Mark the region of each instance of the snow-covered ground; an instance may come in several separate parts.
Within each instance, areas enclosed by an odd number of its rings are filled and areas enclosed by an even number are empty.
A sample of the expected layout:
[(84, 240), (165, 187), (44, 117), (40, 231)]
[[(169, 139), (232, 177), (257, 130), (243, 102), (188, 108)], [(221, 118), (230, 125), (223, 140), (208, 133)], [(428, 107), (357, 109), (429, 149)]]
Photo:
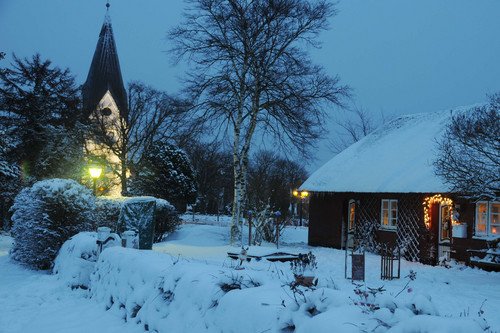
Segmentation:
[[(473, 332), (481, 327), (484, 317), (493, 332), (500, 332), (500, 273), (491, 273), (456, 265), (450, 268), (428, 266), (403, 261), (400, 280), (380, 281), (380, 257), (368, 254), (366, 260), (366, 284), (358, 288), (358, 292), (383, 286), (386, 291), (367, 302), (380, 305), (380, 310), (370, 312), (355, 292), (356, 286), (344, 277), (344, 251), (307, 247), (307, 228), (294, 227), (285, 229), (279, 251), (294, 253), (313, 251), (319, 264), (314, 274), (318, 277), (317, 291), (301, 290), (305, 297), (291, 292), (288, 285), (293, 279), (288, 263), (271, 263), (263, 260), (243, 264), (244, 270), (236, 269), (237, 263), (227, 257), (227, 252), (239, 250), (228, 246), (228, 227), (214, 224), (214, 218), (208, 216), (206, 221), (213, 225), (202, 225), (203, 217), (197, 216), (198, 224), (185, 224), (164, 242), (155, 244), (153, 252), (114, 248), (103, 251), (91, 280), (92, 291), (68, 288), (64, 280), (47, 273), (28, 270), (9, 260), (7, 253), (12, 239), (0, 234), (0, 332), (144, 332), (145, 327), (162, 332), (273, 332), (288, 326), (288, 333), (295, 327), (295, 332), (359, 332), (363, 330), (379, 332), (387, 331), (382, 322), (394, 325), (392, 332)], [(251, 247), (249, 253), (264, 254), (276, 251), (275, 244), (261, 247)], [(421, 313), (439, 314), (439, 316), (413, 316), (410, 305), (418, 307)], [(235, 281), (240, 283), (241, 290), (223, 291), (222, 285), (229, 286)], [(410, 270), (416, 272), (416, 279), (407, 285)]]

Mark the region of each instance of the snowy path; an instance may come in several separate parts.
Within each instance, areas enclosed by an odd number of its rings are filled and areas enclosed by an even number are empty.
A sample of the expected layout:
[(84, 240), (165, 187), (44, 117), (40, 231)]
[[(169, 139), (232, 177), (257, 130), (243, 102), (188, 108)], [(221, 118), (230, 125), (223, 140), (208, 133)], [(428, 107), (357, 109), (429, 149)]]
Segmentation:
[(128, 325), (121, 319), (106, 311), (97, 303), (84, 297), (87, 292), (70, 290), (59, 282), (55, 276), (49, 275), (44, 272), (37, 272), (26, 269), (9, 260), (7, 255), (10, 238), (0, 235), (0, 333), (61, 333), (65, 332), (85, 333), (89, 332), (126, 333), (144, 332), (135, 325)]

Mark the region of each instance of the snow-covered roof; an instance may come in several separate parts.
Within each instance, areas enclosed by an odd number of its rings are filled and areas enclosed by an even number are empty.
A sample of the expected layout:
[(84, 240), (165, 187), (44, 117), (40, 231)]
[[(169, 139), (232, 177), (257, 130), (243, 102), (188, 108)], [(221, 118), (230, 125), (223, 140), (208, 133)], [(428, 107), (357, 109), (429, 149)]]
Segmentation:
[(335, 156), (315, 172), (302, 184), (301, 189), (316, 192), (359, 192), (372, 193), (376, 192), (397, 193), (429, 193), (446, 192), (451, 189), (434, 172), (433, 162), (436, 158), (437, 150), (437, 142), (444, 132), (451, 119), (452, 114), (471, 110), (474, 106), (469, 106), (446, 111), (401, 116), (387, 123)]

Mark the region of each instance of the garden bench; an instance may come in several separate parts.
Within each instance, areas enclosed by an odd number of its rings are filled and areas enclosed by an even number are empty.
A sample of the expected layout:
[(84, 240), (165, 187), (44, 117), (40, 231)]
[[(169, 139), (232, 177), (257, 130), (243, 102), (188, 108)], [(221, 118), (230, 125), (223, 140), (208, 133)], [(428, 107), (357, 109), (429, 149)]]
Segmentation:
[[(486, 270), (493, 271), (500, 271), (500, 252), (492, 252), (491, 249), (466, 249), (469, 256), (469, 264)], [(492, 261), (484, 260), (487, 256), (491, 258)]]
[[(296, 260), (299, 256), (295, 254), (286, 253), (282, 252), (275, 252), (277, 253), (273, 253), (266, 255), (264, 255), (260, 256), (247, 254), (245, 259), (249, 262), (252, 259), (259, 261), (263, 259), (273, 262), (277, 261), (284, 262)], [(232, 252), (228, 252), (228, 257), (229, 257), (236, 260), (239, 259), (240, 253)]]

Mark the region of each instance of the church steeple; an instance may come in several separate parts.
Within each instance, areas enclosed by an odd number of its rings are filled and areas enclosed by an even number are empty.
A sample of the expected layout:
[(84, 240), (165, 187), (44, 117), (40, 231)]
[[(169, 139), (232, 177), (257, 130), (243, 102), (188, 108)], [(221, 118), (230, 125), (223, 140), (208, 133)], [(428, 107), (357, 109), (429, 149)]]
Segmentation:
[(83, 104), (84, 108), (89, 114), (97, 109), (101, 101), (108, 91), (115, 103), (121, 115), (127, 114), (127, 96), (122, 77), (110, 18), (109, 13), (109, 3), (106, 3), (107, 10), (95, 51), (86, 81), (83, 86)]

